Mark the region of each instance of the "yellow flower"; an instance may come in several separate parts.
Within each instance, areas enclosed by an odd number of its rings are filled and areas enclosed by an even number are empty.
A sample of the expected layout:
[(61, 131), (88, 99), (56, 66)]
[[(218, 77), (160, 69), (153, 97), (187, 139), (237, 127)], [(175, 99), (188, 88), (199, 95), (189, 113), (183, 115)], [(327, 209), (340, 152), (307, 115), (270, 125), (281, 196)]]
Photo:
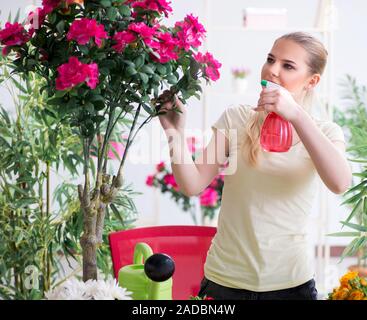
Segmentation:
[(365, 296), (364, 297), (364, 293), (359, 290), (353, 290), (350, 294), (348, 298), (348, 300), (363, 300)]
[(360, 278), (360, 282), (362, 286), (367, 286), (367, 282), (366, 279), (362, 278)]
[(349, 295), (349, 290), (346, 288), (341, 288), (334, 290), (334, 291), (332, 295), (332, 300), (345, 300)]
[(342, 287), (350, 288), (349, 283), (350, 280), (352, 280), (358, 276), (358, 272), (356, 272), (350, 271), (340, 278), (340, 283)]

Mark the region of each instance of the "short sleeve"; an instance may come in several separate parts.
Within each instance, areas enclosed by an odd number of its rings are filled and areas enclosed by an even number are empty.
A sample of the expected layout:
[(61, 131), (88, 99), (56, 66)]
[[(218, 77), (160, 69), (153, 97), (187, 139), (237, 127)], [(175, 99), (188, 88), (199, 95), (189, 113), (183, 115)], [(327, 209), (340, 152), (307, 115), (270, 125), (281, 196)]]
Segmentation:
[(241, 105), (239, 106), (226, 108), (219, 118), (217, 120), (211, 127), (212, 129), (216, 129), (223, 133), (229, 139), (231, 135), (231, 130), (237, 130), (244, 129), (250, 113), (252, 108), (249, 106)]
[(337, 123), (329, 121), (325, 121), (327, 122), (322, 123), (320, 127), (323, 133), (327, 136), (329, 140), (333, 142), (336, 141), (340, 141), (344, 143), (346, 143), (345, 141), (345, 137), (342, 129)]

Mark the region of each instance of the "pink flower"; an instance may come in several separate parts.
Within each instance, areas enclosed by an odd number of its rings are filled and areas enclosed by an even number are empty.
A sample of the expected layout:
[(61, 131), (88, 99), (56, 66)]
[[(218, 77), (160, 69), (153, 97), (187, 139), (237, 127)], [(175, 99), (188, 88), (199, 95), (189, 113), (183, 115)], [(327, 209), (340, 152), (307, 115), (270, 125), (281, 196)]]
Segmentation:
[(196, 139), (193, 135), (193, 137), (189, 137), (186, 139), (188, 146), (189, 150), (193, 155), (196, 151)]
[(214, 58), (211, 53), (207, 52), (204, 56), (202, 53), (198, 52), (198, 53), (193, 55), (195, 60), (199, 63), (204, 64), (204, 71), (206, 76), (210, 79), (214, 81), (218, 80), (220, 76), (219, 70), (217, 70), (221, 67), (221, 63), (220, 63), (215, 59)]
[(29, 35), (22, 25), (16, 22), (13, 24), (7, 22), (4, 29), (0, 30), (0, 43), (5, 46), (3, 49), (3, 55), (5, 55), (10, 51), (12, 46), (19, 46), (23, 45), (27, 42), (29, 41), (30, 37)]
[[(120, 158), (121, 160), (124, 150), (125, 149), (123, 144), (119, 142), (114, 141), (110, 141), (109, 143), (110, 147), (108, 153), (108, 158), (113, 160)], [(116, 153), (118, 156), (118, 158), (117, 158)]]
[(108, 37), (107, 33), (104, 29), (103, 25), (96, 23), (98, 22), (94, 19), (83, 18), (73, 22), (67, 35), (67, 38), (69, 41), (74, 40), (80, 45), (84, 45), (88, 43), (93, 36), (94, 40), (97, 46), (100, 47), (102, 46), (102, 39), (107, 39)]
[(168, 186), (172, 186), (174, 190), (178, 191), (178, 189), (179, 189), (174, 177), (173, 174), (167, 174), (163, 177), (164, 183)]
[(165, 16), (168, 17), (169, 12), (172, 12), (172, 9), (170, 5), (172, 3), (165, 0), (143, 0), (141, 1), (129, 1), (130, 3), (132, 2), (132, 7), (135, 8), (139, 8), (148, 11), (154, 11), (160, 13), (164, 13)]
[(70, 89), (81, 83), (86, 82), (91, 89), (95, 89), (95, 88), (98, 83), (98, 66), (96, 63), (88, 64), (84, 64), (79, 61), (77, 57), (70, 57), (68, 62), (58, 67), (58, 72), (59, 74), (56, 80), (56, 90), (63, 90)]
[(29, 30), (29, 34), (32, 36), (36, 30), (40, 29), (45, 20), (46, 14), (43, 8), (36, 8), (35, 11), (29, 13), (28, 17), (27, 18), (27, 23), (31, 25), (30, 29)]
[(163, 161), (161, 162), (156, 166), (156, 170), (159, 172), (163, 171), (165, 168), (165, 164)]
[(152, 27), (150, 27), (143, 22), (139, 22), (137, 23), (132, 23), (128, 26), (128, 30), (136, 32), (138, 34), (144, 39), (146, 38), (151, 39), (155, 33), (159, 25), (156, 25)]
[(46, 15), (47, 14), (51, 12), (55, 9), (61, 4), (61, 0), (42, 0), (43, 9)]
[(216, 205), (218, 200), (218, 195), (217, 191), (211, 188), (207, 188), (201, 193), (200, 198), (200, 204), (203, 206), (208, 207), (212, 207)]
[(137, 37), (136, 36), (136, 35), (131, 32), (127, 31), (123, 31), (121, 32), (117, 32), (113, 37), (113, 41), (117, 43), (111, 47), (117, 51), (117, 52), (121, 53), (129, 43), (131, 43), (135, 41)]
[(177, 37), (179, 40), (178, 45), (186, 51), (188, 51), (191, 46), (195, 48), (200, 47), (202, 40), (205, 36), (206, 31), (202, 24), (198, 23), (198, 18), (190, 14), (185, 17), (184, 21), (176, 22), (174, 26), (180, 30), (177, 33)]
[(155, 36), (159, 41), (160, 42), (152, 41), (146, 41), (147, 45), (148, 45), (153, 48), (155, 53), (157, 53), (160, 57), (152, 56), (153, 60), (155, 60), (161, 63), (166, 63), (172, 60), (176, 60), (178, 59), (178, 55), (176, 51), (177, 49), (177, 40), (169, 33), (164, 33), (158, 32)]
[(146, 185), (151, 186), (153, 186), (154, 181), (155, 177), (154, 175), (149, 175), (146, 180)]

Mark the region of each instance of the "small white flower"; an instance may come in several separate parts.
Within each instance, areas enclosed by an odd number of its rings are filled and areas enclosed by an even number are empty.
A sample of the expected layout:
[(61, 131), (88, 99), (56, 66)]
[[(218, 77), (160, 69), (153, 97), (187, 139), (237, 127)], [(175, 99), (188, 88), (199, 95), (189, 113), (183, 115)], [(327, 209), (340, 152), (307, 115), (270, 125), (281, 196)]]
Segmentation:
[(53, 289), (45, 293), (46, 299), (51, 300), (88, 300), (92, 299), (97, 300), (129, 300), (133, 299), (129, 296), (132, 294), (125, 289), (127, 288), (121, 288), (118, 284), (116, 280), (111, 278), (105, 281), (103, 280), (89, 280), (85, 283), (74, 278), (68, 280), (64, 283)]

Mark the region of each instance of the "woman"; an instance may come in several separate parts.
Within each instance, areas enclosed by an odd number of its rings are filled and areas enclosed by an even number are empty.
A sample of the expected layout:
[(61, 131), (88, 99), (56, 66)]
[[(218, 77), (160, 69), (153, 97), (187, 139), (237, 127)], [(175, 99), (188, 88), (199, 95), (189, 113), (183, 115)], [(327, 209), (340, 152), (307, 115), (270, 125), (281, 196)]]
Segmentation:
[[(213, 127), (214, 135), (200, 157), (193, 162), (187, 146), (181, 143), (184, 139), (185, 117), (186, 111), (179, 99), (175, 98), (175, 103), (182, 113), (171, 112), (172, 103), (165, 103), (163, 107), (169, 111), (160, 117), (160, 121), (170, 141), (172, 169), (178, 185), (189, 196), (198, 194), (212, 181), (221, 166), (228, 160), (230, 169), (225, 178), (221, 210), (219, 216), (217, 232), (209, 249), (204, 269), (205, 276), (201, 283), (200, 296), (206, 295), (218, 299), (303, 299), (308, 300), (317, 299), (312, 261), (308, 248), (307, 225), (315, 191), (317, 173), (329, 190), (337, 194), (344, 193), (351, 183), (351, 171), (345, 156), (345, 144), (342, 129), (333, 122), (314, 119), (308, 113), (307, 101), (318, 83), (326, 65), (327, 53), (321, 42), (306, 33), (297, 32), (285, 35), (276, 40), (262, 69), (261, 78), (281, 85), (285, 90), (263, 88), (256, 108), (241, 106), (226, 109)], [(275, 112), (293, 124), (293, 143), (291, 149), (284, 153), (271, 153), (261, 150), (259, 140), (260, 128), (268, 112)]]

